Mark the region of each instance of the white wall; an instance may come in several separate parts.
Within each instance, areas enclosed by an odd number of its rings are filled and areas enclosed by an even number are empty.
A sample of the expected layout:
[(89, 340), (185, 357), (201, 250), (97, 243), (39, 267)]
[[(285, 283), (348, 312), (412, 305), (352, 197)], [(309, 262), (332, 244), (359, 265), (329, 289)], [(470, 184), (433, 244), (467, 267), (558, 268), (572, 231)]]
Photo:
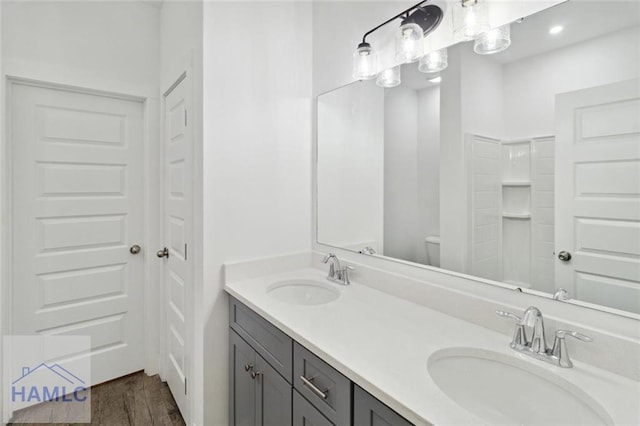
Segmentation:
[(287, 2), (207, 2), (204, 6), (203, 80), (204, 86), (203, 112), (205, 117), (203, 158), (204, 170), (203, 204), (204, 226), (204, 292), (202, 300), (205, 311), (204, 374), (205, 425), (228, 425), (228, 299), (222, 289), (222, 262), (309, 250), (311, 242), (311, 5), (307, 3)]
[(318, 97), (317, 111), (318, 117), (318, 138), (324, 142), (318, 147), (318, 198), (324, 201), (319, 205), (318, 218), (318, 240), (327, 244), (360, 250), (369, 245), (381, 254), (383, 247), (383, 222), (384, 130), (384, 90), (371, 81), (346, 86)]
[(427, 259), (426, 247), (424, 238), (428, 236), (435, 236), (440, 235), (440, 87), (436, 86), (418, 91), (418, 219), (418, 228), (416, 236), (417, 254), (417, 260), (422, 263), (426, 263)]
[(504, 105), (506, 129), (506, 136), (511, 139), (554, 135), (555, 95), (561, 93), (637, 78), (640, 73), (640, 27), (633, 27), (543, 54), (527, 58), (504, 66)]
[(157, 96), (158, 86), (159, 49), (158, 42), (159, 20), (159, 8), (139, 2), (56, 2), (23, 2), (3, 1), (4, 7), (2, 40), (5, 72), (9, 75), (137, 95)]
[[(163, 1), (160, 16), (160, 88), (163, 93), (170, 87), (185, 70), (185, 66), (193, 61), (201, 61), (203, 38), (203, 19), (202, 14), (203, 6), (202, 1), (186, 1)], [(201, 69), (194, 62), (194, 73), (198, 84), (197, 77), (201, 78)]]
[(465, 183), (463, 170), (464, 154), (462, 125), (461, 50), (455, 47), (449, 49), (448, 56), (449, 65), (443, 74), (440, 90), (440, 113), (441, 121), (440, 135), (440, 162), (449, 166), (440, 168), (440, 234), (441, 238), (440, 253), (440, 266), (445, 269), (461, 271), (464, 266), (464, 253), (462, 249), (467, 233), (465, 189)]
[(417, 203), (418, 191), (418, 99), (416, 90), (401, 86), (385, 90), (384, 111), (384, 255), (411, 261), (417, 261), (416, 245), (414, 243), (418, 230), (418, 207)]

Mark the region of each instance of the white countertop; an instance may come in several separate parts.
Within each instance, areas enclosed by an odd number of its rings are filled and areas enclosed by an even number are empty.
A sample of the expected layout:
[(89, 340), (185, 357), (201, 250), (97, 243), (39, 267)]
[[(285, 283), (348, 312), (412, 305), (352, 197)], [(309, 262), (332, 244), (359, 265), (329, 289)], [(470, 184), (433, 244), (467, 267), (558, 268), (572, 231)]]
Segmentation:
[[(469, 347), (490, 350), (522, 359), (561, 377), (579, 387), (602, 405), (616, 425), (629, 424), (640, 425), (640, 383), (576, 361), (574, 368), (564, 369), (518, 354), (509, 348), (510, 337), (390, 295), (355, 282), (347, 287), (325, 281), (326, 272), (311, 268), (306, 268), (242, 281), (226, 283), (225, 290), (279, 328), (357, 384), (416, 425), (431, 424), (487, 424), (454, 402), (439, 389), (428, 373), (427, 362), (430, 355), (441, 349), (456, 347)], [(316, 280), (335, 287), (341, 294), (337, 300), (324, 305), (306, 306), (284, 303), (268, 294), (267, 289), (276, 282), (294, 279)]]

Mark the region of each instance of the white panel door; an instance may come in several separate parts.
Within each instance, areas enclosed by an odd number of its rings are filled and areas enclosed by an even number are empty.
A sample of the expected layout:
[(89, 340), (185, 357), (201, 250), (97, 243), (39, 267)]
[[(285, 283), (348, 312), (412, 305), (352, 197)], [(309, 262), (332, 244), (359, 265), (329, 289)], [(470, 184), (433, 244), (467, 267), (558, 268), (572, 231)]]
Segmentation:
[(556, 151), (556, 256), (562, 251), (571, 252), (572, 258), (564, 263), (556, 257), (556, 287), (566, 287), (574, 298), (633, 312), (640, 313), (640, 80), (632, 80), (624, 82), (587, 89), (557, 96), (556, 119), (557, 134)]
[(100, 95), (13, 83), (11, 95), (11, 113), (13, 233), (12, 334), (89, 335), (92, 340), (92, 385), (143, 369), (144, 352), (143, 313), (143, 255), (130, 253), (130, 247), (143, 241), (143, 198), (142, 163), (143, 147), (143, 103)]
[(163, 171), (164, 175), (163, 196), (164, 211), (163, 216), (163, 236), (166, 247), (163, 272), (164, 288), (165, 357), (164, 364), (165, 378), (184, 418), (188, 420), (187, 378), (190, 359), (188, 349), (190, 345), (189, 331), (193, 329), (192, 315), (193, 311), (191, 299), (193, 274), (193, 262), (189, 252), (192, 239), (192, 138), (190, 129), (187, 125), (187, 93), (188, 81), (185, 76), (165, 97), (164, 108), (164, 158)]

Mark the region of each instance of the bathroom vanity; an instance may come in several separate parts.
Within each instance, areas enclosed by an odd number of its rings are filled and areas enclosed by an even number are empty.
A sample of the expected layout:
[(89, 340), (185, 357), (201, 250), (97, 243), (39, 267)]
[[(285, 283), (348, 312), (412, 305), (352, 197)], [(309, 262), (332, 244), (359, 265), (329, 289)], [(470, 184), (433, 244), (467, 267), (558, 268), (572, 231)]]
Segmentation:
[[(510, 348), (509, 331), (501, 333), (432, 309), (422, 304), (416, 288), (413, 298), (392, 295), (359, 281), (360, 277), (374, 277), (376, 272), (357, 264), (352, 284), (344, 286), (326, 280), (327, 272), (324, 266), (308, 264), (283, 269), (272, 265), (259, 273), (237, 273), (238, 267), (228, 273), (225, 288), (230, 297), (230, 424), (325, 425), (369, 425), (379, 421), (391, 425), (536, 423), (541, 424), (639, 424), (640, 418), (637, 408), (640, 389), (638, 381), (574, 359), (574, 368), (562, 368), (519, 354)], [(498, 322), (505, 321), (505, 330), (511, 330), (512, 323), (489, 312)], [(422, 283), (423, 290), (428, 293), (430, 284)], [(570, 351), (578, 346), (573, 342)]]
[(343, 425), (373, 425), (373, 417), (390, 425), (407, 426), (411, 424), (381, 402), (353, 383), (349, 379), (236, 299), (230, 297), (230, 414), (231, 424), (298, 425), (312, 424), (320, 426)]

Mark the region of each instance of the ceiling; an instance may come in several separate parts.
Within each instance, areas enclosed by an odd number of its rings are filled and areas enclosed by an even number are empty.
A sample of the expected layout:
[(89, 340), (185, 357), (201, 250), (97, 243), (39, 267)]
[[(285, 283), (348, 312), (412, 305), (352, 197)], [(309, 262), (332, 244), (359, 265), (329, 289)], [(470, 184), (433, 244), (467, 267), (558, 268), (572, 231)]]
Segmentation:
[[(634, 1), (609, 1), (583, 2), (570, 1), (553, 7), (524, 19), (521, 24), (515, 23), (511, 25), (511, 35), (512, 43), (509, 49), (492, 56), (492, 59), (504, 64), (543, 53), (633, 26), (640, 25), (640, 2)], [(549, 28), (560, 24), (564, 29), (561, 33), (554, 35), (549, 34)]]

